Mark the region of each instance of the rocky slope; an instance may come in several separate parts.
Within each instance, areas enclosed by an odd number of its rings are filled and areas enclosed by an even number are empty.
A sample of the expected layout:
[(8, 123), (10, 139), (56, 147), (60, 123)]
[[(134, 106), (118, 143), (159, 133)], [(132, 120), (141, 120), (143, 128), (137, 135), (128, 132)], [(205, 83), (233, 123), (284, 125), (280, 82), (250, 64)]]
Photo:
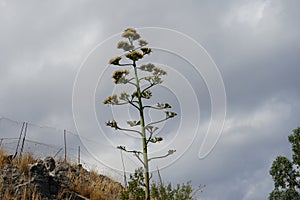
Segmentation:
[(80, 165), (74, 165), (64, 162), (57, 162), (51, 157), (47, 157), (43, 160), (39, 159), (35, 160), (28, 155), (13, 159), (9, 156), (0, 153), (0, 199), (6, 200), (15, 199), (19, 200), (23, 199), (46, 200), (66, 199), (71, 200), (84, 200), (88, 199), (95, 200), (114, 200), (119, 199), (120, 192), (124, 189), (120, 184), (103, 175), (99, 175), (95, 172), (90, 172), (86, 170)]

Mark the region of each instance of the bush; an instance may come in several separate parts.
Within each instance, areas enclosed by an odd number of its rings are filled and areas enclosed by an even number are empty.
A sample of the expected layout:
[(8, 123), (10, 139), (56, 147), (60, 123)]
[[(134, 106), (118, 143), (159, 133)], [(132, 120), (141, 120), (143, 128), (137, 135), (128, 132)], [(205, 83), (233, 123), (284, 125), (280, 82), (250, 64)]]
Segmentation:
[[(194, 198), (192, 197), (193, 189), (190, 181), (185, 184), (177, 184), (177, 186), (173, 188), (170, 182), (168, 185), (158, 184), (154, 182), (153, 182), (151, 186), (151, 199), (154, 200), (193, 200)], [(128, 186), (121, 194), (121, 200), (144, 200), (145, 198), (144, 183), (143, 168), (139, 168), (135, 170), (134, 174), (130, 174), (130, 181), (128, 182)]]

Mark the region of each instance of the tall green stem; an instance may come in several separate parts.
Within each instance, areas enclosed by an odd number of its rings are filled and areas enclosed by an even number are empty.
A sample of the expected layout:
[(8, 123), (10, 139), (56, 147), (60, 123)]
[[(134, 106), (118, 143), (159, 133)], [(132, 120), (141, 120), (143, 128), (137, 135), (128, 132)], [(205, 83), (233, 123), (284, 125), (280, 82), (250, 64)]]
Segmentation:
[(136, 62), (134, 60), (133, 64), (135, 76), (135, 78), (137, 90), (138, 103), (140, 116), (142, 138), (143, 156), (144, 171), (145, 185), (145, 190), (146, 200), (150, 200), (150, 193), (149, 174), (148, 156), (147, 151), (147, 142), (145, 128), (144, 111), (143, 107), (141, 90), (136, 66)]

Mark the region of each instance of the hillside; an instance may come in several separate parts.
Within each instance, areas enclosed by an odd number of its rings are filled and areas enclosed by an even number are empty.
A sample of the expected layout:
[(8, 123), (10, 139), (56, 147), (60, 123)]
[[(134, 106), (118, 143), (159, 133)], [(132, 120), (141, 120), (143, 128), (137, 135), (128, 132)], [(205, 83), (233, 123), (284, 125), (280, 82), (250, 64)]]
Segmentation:
[(36, 159), (30, 154), (24, 154), (13, 159), (12, 156), (8, 155), (2, 150), (0, 150), (0, 199), (5, 200), (58, 200), (62, 199), (75, 200), (117, 200), (123, 188), (120, 183), (114, 181), (106, 176), (100, 175), (93, 171), (88, 171), (80, 165), (71, 164), (67, 162), (56, 161), (51, 157), (47, 157), (44, 159)]

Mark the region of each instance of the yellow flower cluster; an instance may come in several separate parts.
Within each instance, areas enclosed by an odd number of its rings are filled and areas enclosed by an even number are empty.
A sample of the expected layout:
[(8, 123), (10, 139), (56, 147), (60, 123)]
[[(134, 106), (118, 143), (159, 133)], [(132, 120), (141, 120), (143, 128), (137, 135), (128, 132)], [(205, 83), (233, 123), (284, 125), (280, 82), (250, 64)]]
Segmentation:
[(139, 40), (139, 44), (142, 48), (142, 46), (145, 46), (149, 43), (145, 40), (141, 39)]
[(130, 53), (125, 54), (126, 57), (134, 61), (136, 61), (142, 58), (143, 58), (143, 54), (141, 52), (137, 51), (133, 50), (135, 51), (128, 52)]
[(116, 104), (118, 103), (118, 98), (116, 94), (111, 95), (113, 96), (109, 96), (102, 102), (105, 104), (113, 104), (111, 105)]
[(123, 32), (122, 37), (123, 37), (127, 38), (131, 40), (136, 40), (140, 38), (140, 36), (136, 31), (134, 28), (128, 28)]
[(117, 122), (114, 120), (106, 122), (106, 125), (116, 129), (117, 131), (118, 127)]
[(127, 41), (120, 41), (119, 43), (118, 41), (117, 48), (122, 49), (125, 51), (129, 51), (134, 49), (134, 46), (129, 44)]
[(119, 65), (119, 61), (122, 59), (121, 56), (116, 56), (118, 57), (115, 57), (109, 60), (109, 64), (118, 65)]
[(117, 70), (113, 73), (112, 78), (114, 79), (114, 83), (118, 84), (119, 83), (125, 83), (123, 84), (127, 83), (128, 80), (124, 77), (129, 74), (129, 70)]
[(151, 48), (147, 47), (141, 47), (141, 51), (142, 51), (144, 55), (149, 54), (152, 52)]
[(155, 68), (155, 65), (151, 63), (147, 63), (149, 64), (144, 64), (139, 67), (140, 70), (151, 72), (153, 71), (153, 68)]
[(162, 75), (166, 75), (168, 73), (166, 71), (158, 67), (156, 67), (152, 70), (154, 71), (153, 74), (154, 75), (158, 75), (158, 76)]

